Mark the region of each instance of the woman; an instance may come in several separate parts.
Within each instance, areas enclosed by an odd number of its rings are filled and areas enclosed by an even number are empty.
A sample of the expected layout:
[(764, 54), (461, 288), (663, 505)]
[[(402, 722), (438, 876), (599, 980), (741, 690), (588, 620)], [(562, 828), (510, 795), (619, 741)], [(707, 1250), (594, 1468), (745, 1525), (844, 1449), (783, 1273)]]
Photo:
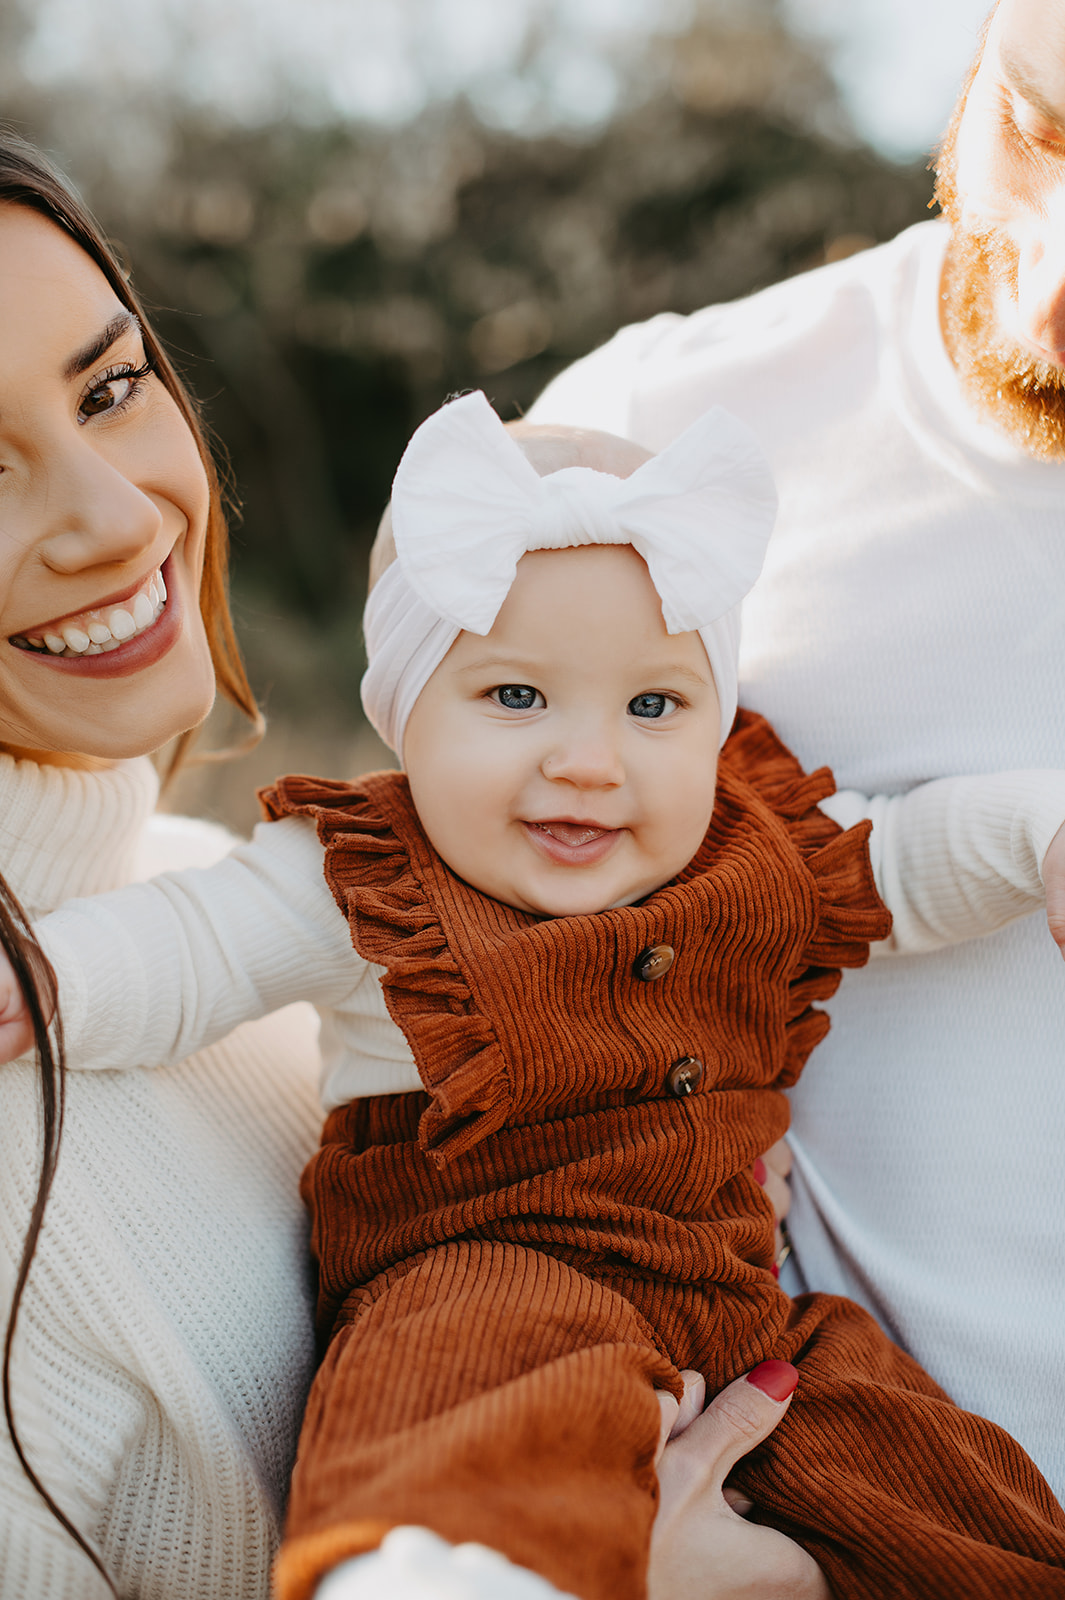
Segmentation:
[[(12, 1600), (92, 1600), (111, 1592), (143, 1600), (263, 1600), (313, 1357), (304, 1224), (296, 1183), (320, 1121), (313, 1086), (318, 1063), (311, 1012), (297, 1006), (247, 1027), (172, 1070), (61, 1077), (38, 1007), (37, 1050), (0, 1072), (0, 1293), (10, 1312), (3, 1378), (8, 1431), (0, 1436), (0, 1593)], [(0, 870), (29, 919), (68, 898), (222, 853), (227, 837), (210, 826), (153, 815), (158, 783), (147, 754), (176, 739), (179, 759), (218, 689), (252, 719), (258, 715), (237, 654), (225, 601), (225, 534), (216, 481), (194, 410), (92, 220), (28, 146), (0, 137)], [(790, 1378), (776, 1372), (732, 1385), (665, 1454), (651, 1591), (666, 1598), (689, 1592), (693, 1573), (702, 1600), (713, 1594), (823, 1595), (820, 1573), (796, 1545), (736, 1517), (721, 1494), (726, 1471), (781, 1419)], [(16, 904), (0, 891), (0, 936), (31, 990), (39, 969)], [(676, 1403), (663, 1396), (664, 1427), (677, 1420)], [(699, 1410), (694, 1386), (678, 1425)]]
[[(13, 1420), (26, 1457), (58, 1508), (97, 1551), (120, 1594), (194, 1600), (265, 1595), (313, 1353), (297, 1178), (317, 1131), (315, 1034), (311, 1013), (296, 1009), (244, 1030), (175, 1070), (89, 1081), (70, 1074), (59, 1163), (20, 1309), (10, 1374)], [(220, 830), (153, 816), (158, 782), (146, 755), (201, 723), (218, 687), (250, 717), (256, 714), (226, 613), (224, 529), (217, 486), (193, 409), (90, 219), (31, 154), (8, 139), (0, 148), (0, 866), (30, 917), (74, 892), (124, 881), (162, 866), (212, 858), (227, 847)], [(31, 1483), (7, 1436), (0, 1439), (0, 1592), (13, 1597), (94, 1596), (108, 1587)], [(0, 1269), (15, 1282), (41, 1170), (36, 1067), (28, 1058), (0, 1077)]]

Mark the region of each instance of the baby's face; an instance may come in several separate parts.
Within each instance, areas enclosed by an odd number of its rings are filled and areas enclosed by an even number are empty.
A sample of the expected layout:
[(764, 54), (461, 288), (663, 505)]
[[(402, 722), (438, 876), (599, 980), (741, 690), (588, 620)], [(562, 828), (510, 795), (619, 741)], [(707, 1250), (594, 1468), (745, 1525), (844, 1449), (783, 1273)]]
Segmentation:
[(635, 902), (669, 880), (690, 860), (704, 837), (712, 811), (721, 718), (711, 670), (698, 633), (667, 634), (659, 600), (642, 559), (628, 546), (592, 546), (527, 554), (489, 635), (461, 634), (418, 698), (404, 736), (405, 762), (414, 802), (431, 843), (455, 873), (479, 890), (521, 910), (552, 916), (597, 912)]

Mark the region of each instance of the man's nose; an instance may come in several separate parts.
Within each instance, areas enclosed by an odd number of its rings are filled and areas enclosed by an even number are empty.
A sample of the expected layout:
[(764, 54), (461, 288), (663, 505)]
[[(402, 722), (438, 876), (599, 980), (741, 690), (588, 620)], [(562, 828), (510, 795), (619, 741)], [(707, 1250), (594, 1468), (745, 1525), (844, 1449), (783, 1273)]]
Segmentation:
[(542, 764), (543, 774), (552, 781), (568, 783), (579, 789), (613, 788), (625, 783), (625, 771), (618, 740), (605, 720), (582, 718), (562, 730)]
[(1021, 246), (1018, 263), (1017, 297), (1020, 334), (1031, 344), (1046, 352), (1049, 358), (1065, 367), (1065, 189), (1034, 225), (1031, 233)]
[(42, 521), (39, 546), (43, 562), (56, 573), (71, 574), (92, 566), (119, 565), (133, 561), (150, 549), (158, 534), (163, 517), (154, 501), (92, 444), (75, 439), (44, 453), (46, 476), (41, 499)]

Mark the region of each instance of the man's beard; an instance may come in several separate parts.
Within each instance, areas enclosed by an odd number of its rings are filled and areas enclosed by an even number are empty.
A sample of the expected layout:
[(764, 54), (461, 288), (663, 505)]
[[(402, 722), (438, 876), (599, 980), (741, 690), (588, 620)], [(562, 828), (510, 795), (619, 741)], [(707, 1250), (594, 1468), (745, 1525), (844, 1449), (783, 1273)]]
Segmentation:
[(964, 95), (944, 142), (938, 165), (936, 196), (951, 227), (942, 280), (942, 325), (945, 342), (965, 397), (975, 411), (1029, 455), (1044, 459), (1065, 459), (1065, 369), (1033, 356), (1026, 348), (1007, 339), (995, 322), (995, 302), (1004, 292), (1016, 297), (1019, 259), (1016, 246), (998, 229), (978, 230), (962, 225), (954, 178), (954, 153), (956, 129), (964, 102)]

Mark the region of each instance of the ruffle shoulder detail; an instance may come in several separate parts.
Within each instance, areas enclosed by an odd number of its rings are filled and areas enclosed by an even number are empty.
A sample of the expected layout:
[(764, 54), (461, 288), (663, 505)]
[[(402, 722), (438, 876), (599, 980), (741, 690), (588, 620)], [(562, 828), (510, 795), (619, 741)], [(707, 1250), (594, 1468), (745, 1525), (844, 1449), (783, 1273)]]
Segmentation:
[(397, 771), (366, 774), (353, 783), (299, 776), (284, 777), (258, 794), (266, 819), (300, 815), (314, 820), (325, 851), (325, 877), (341, 912), (348, 921), (355, 949), (366, 959), (388, 969), (381, 985), (390, 1014), (406, 1035), (430, 1102), (420, 1121), (419, 1143), (441, 1166), (502, 1126), (512, 1110), (514, 1095), (504, 1054), (488, 1019), (481, 1012), (451, 950), (431, 893), (433, 880), (449, 873), (429, 846), (418, 822), (405, 776)]
[(840, 985), (842, 968), (863, 966), (868, 960), (870, 943), (889, 936), (892, 916), (881, 899), (875, 883), (868, 843), (872, 825), (867, 819), (845, 831), (818, 807), (836, 788), (828, 766), (807, 774), (762, 716), (741, 709), (722, 753), (722, 767), (752, 788), (786, 830), (811, 879), (816, 897), (816, 919), (788, 987), (785, 1064), (777, 1083), (784, 1088), (796, 1081), (810, 1053), (829, 1030), (829, 1017), (814, 1004), (829, 999)]

